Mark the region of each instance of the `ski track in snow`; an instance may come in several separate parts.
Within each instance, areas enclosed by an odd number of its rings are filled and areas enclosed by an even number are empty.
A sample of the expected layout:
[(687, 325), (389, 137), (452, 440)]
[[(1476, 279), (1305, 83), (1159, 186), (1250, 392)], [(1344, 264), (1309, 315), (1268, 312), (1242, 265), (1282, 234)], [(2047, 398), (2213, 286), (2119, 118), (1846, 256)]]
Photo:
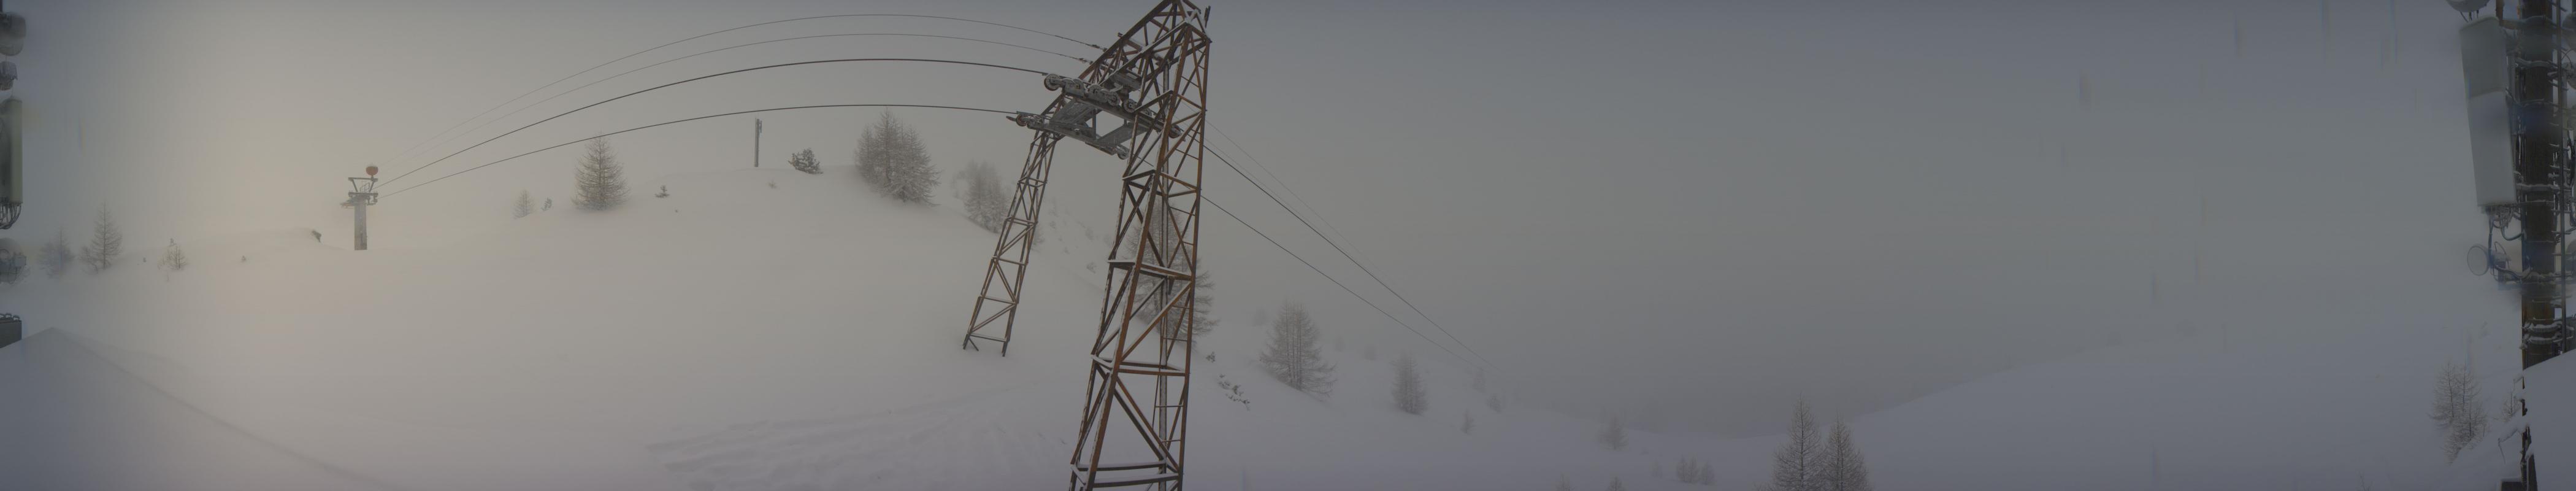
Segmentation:
[[(742, 422), (703, 435), (651, 444), (646, 447), (664, 468), (698, 491), (868, 489), (976, 489), (959, 484), (1002, 476), (1022, 476), (1055, 468), (1044, 464), (1057, 460), (1061, 444), (1039, 431), (1013, 427), (1004, 414), (1014, 406), (1004, 405), (995, 390), (877, 413), (817, 419)], [(941, 462), (973, 462), (970, 466), (945, 465)]]

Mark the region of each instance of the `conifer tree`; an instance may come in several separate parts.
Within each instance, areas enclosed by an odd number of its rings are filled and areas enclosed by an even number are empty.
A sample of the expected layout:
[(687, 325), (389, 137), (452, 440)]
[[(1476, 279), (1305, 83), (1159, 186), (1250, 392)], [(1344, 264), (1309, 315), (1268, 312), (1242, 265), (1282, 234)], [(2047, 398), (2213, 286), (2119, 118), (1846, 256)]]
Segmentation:
[(1810, 407), (1802, 398), (1795, 405), (1789, 427), (1788, 440), (1775, 454), (1771, 487), (1778, 491), (1821, 491), (1825, 489), (1819, 477), (1821, 473), (1819, 463), (1823, 460), (1824, 452), (1820, 445), (1817, 425), (1813, 419)]
[(1321, 333), (1303, 307), (1295, 304), (1287, 304), (1275, 319), (1265, 353), (1261, 355), (1260, 361), (1272, 376), (1294, 389), (1319, 394), (1328, 394), (1332, 383), (1332, 366), (1322, 360), (1317, 344)]
[(585, 210), (597, 211), (611, 209), (623, 203), (626, 195), (626, 185), (622, 169), (607, 139), (592, 139), (586, 147), (586, 154), (581, 158), (576, 170), (576, 185), (575, 204)]
[(96, 274), (114, 267), (122, 252), (122, 235), (109, 212), (102, 210), (97, 217), (92, 240), (81, 248), (80, 258), (87, 266), (90, 273)]
[(1410, 414), (1421, 414), (1427, 410), (1427, 395), (1418, 372), (1417, 362), (1408, 355), (1402, 355), (1394, 363), (1397, 370), (1397, 379), (1393, 391), (1399, 409)]
[(180, 271), (185, 269), (189, 264), (184, 253), (173, 238), (166, 247), (165, 250), (163, 267), (171, 271)]

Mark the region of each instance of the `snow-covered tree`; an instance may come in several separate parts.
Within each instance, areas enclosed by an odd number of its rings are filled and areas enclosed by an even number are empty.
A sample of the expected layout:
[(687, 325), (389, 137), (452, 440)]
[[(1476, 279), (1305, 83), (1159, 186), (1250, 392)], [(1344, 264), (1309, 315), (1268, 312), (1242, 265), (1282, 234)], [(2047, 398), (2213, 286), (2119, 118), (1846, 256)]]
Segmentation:
[(1214, 285), (1211, 273), (1201, 270), (1197, 276), (1197, 283), (1193, 294), (1193, 310), (1188, 322), (1194, 340), (1211, 332), (1220, 322), (1212, 313), (1213, 296), (1212, 289)]
[(1473, 373), (1472, 377), (1471, 388), (1476, 391), (1481, 393), (1487, 391), (1486, 382), (1486, 374), (1484, 368), (1478, 368)]
[(1823, 459), (1825, 452), (1821, 445), (1817, 423), (1813, 420), (1809, 404), (1803, 398), (1796, 403), (1789, 426), (1788, 441), (1776, 452), (1771, 486), (1774, 491), (1823, 491), (1819, 464)]
[(1695, 484), (1706, 485), (1714, 485), (1714, 476), (1713, 469), (1707, 465), (1695, 462), (1696, 477)]
[(1561, 473), (1559, 480), (1554, 489), (1556, 491), (1573, 491), (1573, 488), (1568, 478)]
[(97, 217), (92, 240), (81, 248), (80, 258), (88, 267), (89, 273), (96, 274), (112, 268), (122, 253), (122, 236), (109, 211), (102, 210)]
[(971, 221), (988, 230), (999, 232), (1010, 211), (1012, 196), (1002, 186), (1002, 178), (994, 167), (984, 161), (971, 161), (961, 176), (966, 189), (964, 200), (966, 213)]
[(861, 177), (882, 193), (908, 203), (928, 204), (939, 179), (937, 170), (932, 167), (929, 155), (915, 130), (902, 123), (889, 112), (883, 112), (879, 123), (863, 131), (855, 157)]
[(1292, 388), (1318, 394), (1328, 394), (1333, 381), (1331, 365), (1323, 361), (1317, 346), (1321, 333), (1302, 306), (1293, 303), (1284, 306), (1272, 325), (1271, 336), (1265, 352), (1260, 358), (1263, 365), (1272, 376)]
[(1677, 462), (1674, 468), (1675, 470), (1674, 474), (1677, 481), (1684, 483), (1694, 483), (1696, 476), (1696, 472), (1690, 459), (1685, 456)]
[(52, 241), (44, 245), (40, 250), (36, 261), (44, 267), (49, 278), (58, 278), (68, 271), (74, 259), (73, 253), (67, 242), (67, 237), (59, 228), (57, 237)]
[(1605, 489), (1605, 491), (1625, 491), (1626, 489), (1622, 481), (1619, 478), (1615, 477)]
[(622, 203), (627, 192), (622, 167), (605, 138), (591, 140), (586, 147), (586, 153), (580, 160), (576, 170), (576, 193), (574, 199), (576, 205), (585, 210), (598, 211), (613, 208)]
[(657, 198), (665, 198), (671, 195), (668, 191), (667, 184), (659, 187), (657, 193), (653, 196)]
[(1490, 394), (1486, 401), (1486, 405), (1494, 412), (1498, 414), (1502, 413), (1502, 400), (1500, 399), (1498, 394)]
[(1832, 428), (1822, 453), (1822, 460), (1817, 478), (1825, 491), (1871, 491), (1865, 463), (1862, 456), (1853, 443), (1848, 423), (1838, 421)]
[(2485, 429), (2486, 417), (2483, 405), (2479, 398), (2480, 389), (2477, 380), (2465, 363), (2447, 362), (2436, 380), (2436, 388), (2431, 417), (2444, 434), (2443, 449), (2447, 460), (2455, 460), (2460, 452), (2475, 442)]
[(1463, 422), (1461, 427), (1462, 433), (1472, 433), (1475, 426), (1475, 422), (1470, 411), (1462, 411)]
[(512, 204), (513, 218), (522, 218), (536, 212), (535, 204), (527, 191), (523, 190), (515, 199)]
[(544, 201), (540, 211), (549, 211), (553, 206), (553, 202), (551, 198), (544, 199)]
[(1427, 395), (1419, 374), (1417, 362), (1408, 355), (1402, 355), (1394, 363), (1397, 373), (1397, 379), (1393, 389), (1394, 398), (1399, 409), (1410, 414), (1421, 414), (1427, 410)]
[(812, 149), (808, 148), (791, 155), (789, 162), (791, 168), (810, 174), (821, 174), (822, 170), (819, 165), (819, 161)]
[(1606, 447), (1615, 451), (1624, 449), (1627, 444), (1627, 438), (1625, 434), (1624, 422), (1621, 418), (1613, 416), (1606, 423), (1596, 439)]
[(173, 238), (165, 248), (162, 267), (170, 271), (180, 271), (185, 269), (189, 264), (183, 251)]

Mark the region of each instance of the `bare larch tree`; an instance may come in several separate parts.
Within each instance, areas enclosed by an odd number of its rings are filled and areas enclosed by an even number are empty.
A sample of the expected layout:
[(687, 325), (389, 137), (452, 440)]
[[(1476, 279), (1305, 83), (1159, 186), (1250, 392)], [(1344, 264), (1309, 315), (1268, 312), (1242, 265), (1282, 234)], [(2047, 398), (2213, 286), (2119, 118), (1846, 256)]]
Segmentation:
[(1333, 367), (1322, 360), (1318, 346), (1320, 333), (1302, 305), (1290, 304), (1283, 308), (1274, 321), (1265, 353), (1259, 358), (1266, 370), (1275, 378), (1292, 388), (1316, 394), (1330, 394)]
[(1777, 491), (1820, 491), (1824, 489), (1818, 477), (1824, 454), (1817, 425), (1812, 416), (1811, 408), (1805, 400), (1801, 399), (1795, 405), (1787, 436), (1788, 440), (1775, 454), (1771, 488)]

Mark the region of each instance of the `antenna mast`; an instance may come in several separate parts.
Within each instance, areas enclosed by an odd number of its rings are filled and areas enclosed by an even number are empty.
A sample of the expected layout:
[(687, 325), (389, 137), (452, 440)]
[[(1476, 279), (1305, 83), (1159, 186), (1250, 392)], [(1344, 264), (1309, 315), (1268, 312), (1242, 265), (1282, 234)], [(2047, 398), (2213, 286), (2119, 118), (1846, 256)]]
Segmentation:
[[(2473, 250), (2472, 260), (2484, 260), (2477, 272), (2494, 272), (2497, 281), (2520, 290), (2521, 366), (2526, 369), (2558, 356), (2570, 349), (2565, 288), (2569, 276), (2563, 264), (2570, 222), (2572, 178), (2565, 95), (2559, 84), (2569, 67), (2560, 19), (2567, 13), (2557, 0), (2516, 0), (2510, 19), (2500, 2), (2487, 18), (2485, 0), (2449, 0), (2469, 23), (2461, 29), (2462, 63), (2467, 89), (2473, 169), (2479, 206), (2489, 215), (2488, 245)], [(2531, 451), (2531, 431), (2526, 424), (2521, 433), (2522, 454), (2518, 479), (2504, 483), (2503, 489), (2537, 489), (2537, 472)], [(2519, 241), (2519, 257), (2500, 248), (2500, 244)], [(2532, 413), (2526, 399), (2517, 402), (2525, 419)], [(2565, 411), (2569, 408), (2542, 408), (2546, 411)]]

